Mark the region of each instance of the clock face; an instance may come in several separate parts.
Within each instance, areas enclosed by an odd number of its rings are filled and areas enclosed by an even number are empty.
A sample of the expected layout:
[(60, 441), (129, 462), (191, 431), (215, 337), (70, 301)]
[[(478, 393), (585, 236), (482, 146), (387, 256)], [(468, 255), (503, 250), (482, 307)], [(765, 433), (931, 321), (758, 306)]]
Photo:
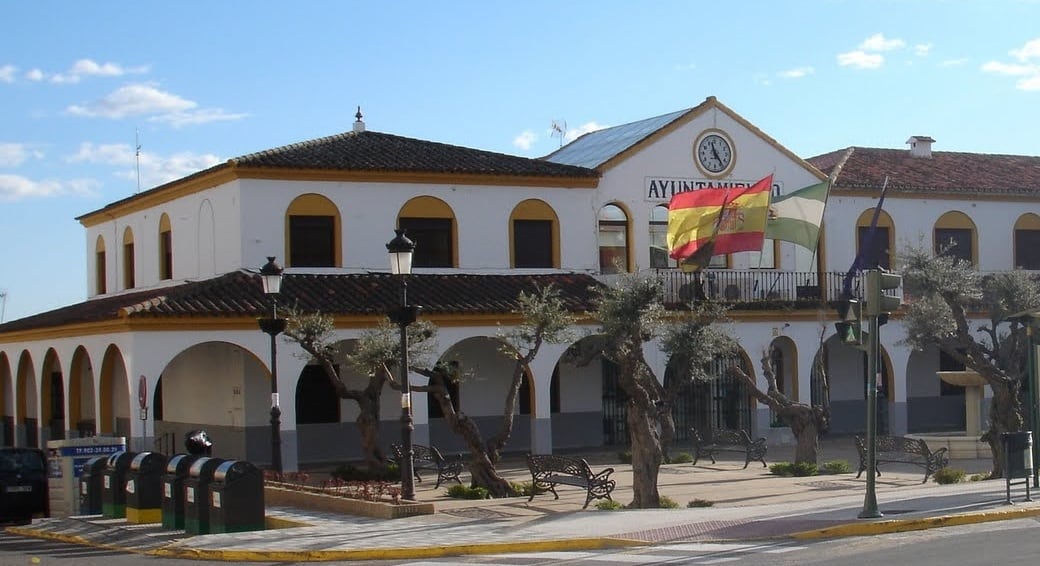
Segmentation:
[(720, 175), (728, 171), (733, 161), (733, 150), (731, 144), (727, 138), (717, 133), (710, 133), (701, 137), (695, 148), (697, 162), (704, 172), (710, 175)]

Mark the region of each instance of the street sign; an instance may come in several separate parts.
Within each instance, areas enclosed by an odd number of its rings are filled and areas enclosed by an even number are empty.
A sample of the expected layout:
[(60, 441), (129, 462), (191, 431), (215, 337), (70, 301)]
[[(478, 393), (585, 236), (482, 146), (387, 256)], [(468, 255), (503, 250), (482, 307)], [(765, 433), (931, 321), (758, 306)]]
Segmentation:
[(138, 394), (139, 408), (143, 410), (147, 408), (147, 379), (143, 374), (139, 376), (138, 387)]

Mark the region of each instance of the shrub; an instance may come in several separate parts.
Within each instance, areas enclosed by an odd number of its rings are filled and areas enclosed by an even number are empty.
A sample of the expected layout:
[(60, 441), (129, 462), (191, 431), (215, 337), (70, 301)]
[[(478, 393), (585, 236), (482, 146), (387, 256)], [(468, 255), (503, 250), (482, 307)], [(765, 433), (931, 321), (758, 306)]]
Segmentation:
[(510, 487), (512, 492), (512, 496), (516, 497), (523, 496), (531, 496), (534, 491), (536, 495), (546, 490), (535, 490), (532, 481), (527, 481), (525, 482), (510, 482)]
[(400, 472), (396, 463), (389, 463), (386, 467), (381, 470), (372, 471), (365, 469), (361, 469), (351, 464), (344, 464), (339, 466), (330, 472), (331, 477), (345, 482), (372, 481), (400, 482)]
[(806, 462), (797, 463), (781, 462), (770, 466), (770, 473), (784, 477), (796, 477), (815, 476), (819, 472), (816, 463)]
[(674, 500), (666, 496), (659, 496), (659, 508), (664, 509), (675, 509), (679, 508), (678, 503)]
[(449, 497), (460, 499), (481, 500), (490, 498), (490, 493), (485, 487), (472, 487), (465, 485), (453, 485), (449, 488), (447, 493)]
[(982, 481), (990, 479), (990, 473), (980, 473), (974, 474), (968, 479), (971, 481)]
[(947, 467), (938, 471), (933, 474), (934, 481), (939, 484), (949, 484), (958, 483), (963, 482), (966, 474), (963, 470)]
[(687, 503), (687, 507), (690, 508), (713, 507), (714, 503), (713, 501), (702, 499), (695, 499)]
[(601, 500), (594, 505), (597, 510), (612, 511), (621, 510), (625, 508), (624, 505), (616, 501), (608, 500)]
[(851, 473), (852, 469), (850, 463), (846, 460), (835, 460), (826, 462), (823, 464), (821, 472), (827, 474), (838, 474)]
[(679, 452), (670, 458), (667, 463), (674, 464), (690, 463), (694, 460), (691, 454), (684, 452)]

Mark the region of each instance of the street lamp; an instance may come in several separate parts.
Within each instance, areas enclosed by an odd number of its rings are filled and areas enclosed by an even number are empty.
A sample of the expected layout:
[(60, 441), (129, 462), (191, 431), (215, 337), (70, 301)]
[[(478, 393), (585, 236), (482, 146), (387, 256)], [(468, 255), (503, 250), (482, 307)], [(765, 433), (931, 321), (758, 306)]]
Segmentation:
[(278, 386), (276, 337), (285, 330), (287, 320), (277, 318), (277, 298), (280, 292), (283, 269), (276, 263), (274, 256), (267, 256), (268, 261), (260, 270), (264, 293), (271, 298), (271, 317), (257, 320), (262, 331), (270, 335), (271, 385), (271, 408), (270, 413), (272, 453), (272, 466), (275, 472), (282, 473), (282, 467), (280, 424), (280, 414)]
[(408, 373), (408, 348), (407, 327), (416, 320), (418, 307), (408, 304), (407, 293), (407, 276), (411, 273), (412, 259), (415, 243), (405, 236), (406, 229), (395, 229), (396, 237), (385, 245), (389, 253), (391, 273), (401, 278), (401, 304), (399, 308), (391, 310), (389, 314), (391, 321), (399, 325), (400, 333), (400, 350), (399, 373), (402, 389), (401, 410), (402, 456), (400, 463), (400, 470), (402, 485), (402, 500), (415, 500), (412, 454), (412, 438), (413, 424), (411, 412), (411, 400)]

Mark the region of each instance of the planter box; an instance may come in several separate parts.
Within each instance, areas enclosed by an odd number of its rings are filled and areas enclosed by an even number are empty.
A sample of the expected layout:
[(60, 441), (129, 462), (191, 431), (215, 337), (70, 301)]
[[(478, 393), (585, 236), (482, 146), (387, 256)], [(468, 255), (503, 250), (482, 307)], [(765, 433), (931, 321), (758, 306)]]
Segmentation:
[(407, 502), (398, 503), (363, 500), (308, 491), (289, 489), (268, 485), (264, 485), (265, 504), (269, 506), (282, 506), (310, 510), (386, 519), (435, 514), (434, 503)]

